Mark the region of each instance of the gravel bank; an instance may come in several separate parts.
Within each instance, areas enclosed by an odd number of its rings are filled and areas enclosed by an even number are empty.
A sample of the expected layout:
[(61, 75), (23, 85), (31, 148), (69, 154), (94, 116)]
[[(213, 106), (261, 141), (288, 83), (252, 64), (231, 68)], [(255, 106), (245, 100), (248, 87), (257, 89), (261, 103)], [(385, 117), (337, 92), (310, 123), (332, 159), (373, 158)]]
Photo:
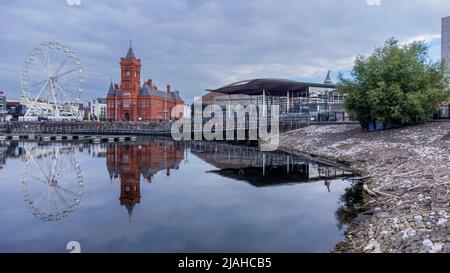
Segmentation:
[(298, 152), (342, 163), (362, 174), (366, 192), (367, 207), (371, 216), (364, 220), (351, 224), (347, 232), (346, 241), (337, 245), (334, 252), (401, 252), (405, 253), (428, 252), (450, 252), (450, 122), (434, 122), (423, 125), (413, 126), (381, 132), (362, 133), (358, 125), (330, 125), (312, 126), (282, 134), (280, 140), (282, 150)]

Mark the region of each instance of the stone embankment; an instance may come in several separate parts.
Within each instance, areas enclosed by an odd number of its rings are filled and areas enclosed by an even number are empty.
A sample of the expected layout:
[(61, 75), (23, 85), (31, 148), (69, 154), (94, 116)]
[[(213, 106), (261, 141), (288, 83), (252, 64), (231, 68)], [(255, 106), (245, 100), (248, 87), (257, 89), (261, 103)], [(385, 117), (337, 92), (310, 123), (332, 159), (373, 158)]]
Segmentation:
[(358, 125), (340, 125), (312, 126), (283, 134), (280, 138), (281, 150), (296, 151), (300, 153), (341, 163), (360, 173), (364, 184), (366, 214), (370, 216), (350, 224), (346, 233), (346, 240), (335, 247), (334, 252), (450, 252), (450, 122), (433, 122), (427, 124), (371, 133), (363, 133)]

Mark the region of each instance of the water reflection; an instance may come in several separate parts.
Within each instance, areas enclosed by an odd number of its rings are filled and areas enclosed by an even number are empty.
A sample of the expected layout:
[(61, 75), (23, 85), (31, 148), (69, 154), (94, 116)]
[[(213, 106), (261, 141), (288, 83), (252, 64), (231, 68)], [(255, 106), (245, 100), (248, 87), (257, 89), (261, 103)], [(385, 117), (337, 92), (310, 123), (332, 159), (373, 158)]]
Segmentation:
[(247, 146), (239, 146), (220, 143), (194, 142), (191, 145), (191, 152), (195, 155), (217, 168), (217, 169), (210, 172), (236, 180), (245, 182), (257, 187), (278, 186), (286, 184), (307, 183), (325, 180), (324, 184), (330, 192), (331, 181), (336, 179), (354, 177), (354, 174), (346, 170), (312, 161), (303, 157), (295, 156), (286, 153), (278, 152), (260, 152), (257, 147)]
[[(24, 161), (20, 176), (21, 193), (28, 208), (34, 216), (43, 221), (57, 221), (63, 219), (73, 212), (80, 202), (83, 194), (83, 186), (84, 182), (80, 166), (75, 157), (74, 147), (67, 145), (39, 145), (36, 143), (20, 143), (18, 145), (13, 144), (2, 147), (2, 157), (20, 158)], [(5, 159), (2, 164), (6, 164)]]
[(140, 203), (141, 196), (140, 189), (140, 181), (141, 175), (150, 184), (155, 174), (161, 171), (165, 171), (166, 176), (170, 176), (172, 170), (178, 170), (180, 163), (184, 157), (184, 147), (171, 141), (163, 140), (155, 140), (151, 143), (129, 144), (122, 144), (114, 143), (108, 144), (106, 152), (107, 161), (106, 165), (111, 179), (120, 179), (120, 205), (125, 206), (131, 219), (134, 206)]
[[(83, 224), (83, 237), (91, 238), (83, 243), (93, 251), (239, 251), (326, 251), (343, 236), (341, 230), (357, 216), (361, 190), (351, 182), (352, 173), (342, 169), (285, 153), (275, 152), (260, 153), (257, 147), (236, 146), (223, 143), (199, 142), (176, 142), (165, 139), (151, 139), (130, 143), (106, 143), (98, 144), (74, 143), (0, 142), (0, 178), (6, 177), (12, 183), (0, 183), (0, 206), (12, 205), (0, 213), (0, 217), (8, 224), (0, 228), (0, 233), (18, 229), (40, 232), (43, 242), (42, 249), (50, 249), (51, 227), (47, 222), (53, 222), (58, 225), (58, 231), (64, 240), (73, 240), (71, 229)], [(20, 203), (26, 205), (26, 215), (18, 214), (20, 204), (14, 203), (14, 188), (20, 188)], [(5, 251), (3, 245), (15, 246), (18, 238), (0, 238), (0, 251)], [(30, 226), (30, 211), (43, 225)], [(100, 238), (99, 234), (108, 237), (110, 241)], [(130, 228), (136, 232), (122, 233)], [(109, 230), (108, 236), (102, 233), (105, 229)], [(33, 238), (37, 244), (41, 238)], [(116, 239), (123, 243), (111, 243)]]

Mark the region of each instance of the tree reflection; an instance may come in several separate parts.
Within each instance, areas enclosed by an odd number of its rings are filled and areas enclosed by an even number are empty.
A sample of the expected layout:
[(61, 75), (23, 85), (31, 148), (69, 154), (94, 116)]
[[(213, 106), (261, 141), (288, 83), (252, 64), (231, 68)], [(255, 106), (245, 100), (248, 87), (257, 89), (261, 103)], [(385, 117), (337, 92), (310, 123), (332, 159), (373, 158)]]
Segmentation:
[(346, 225), (350, 224), (363, 210), (362, 206), (363, 200), (362, 187), (362, 183), (358, 181), (353, 181), (350, 187), (346, 187), (344, 194), (340, 196), (339, 201), (340, 201), (340, 205), (336, 211), (335, 216), (337, 220), (337, 226), (340, 230)]

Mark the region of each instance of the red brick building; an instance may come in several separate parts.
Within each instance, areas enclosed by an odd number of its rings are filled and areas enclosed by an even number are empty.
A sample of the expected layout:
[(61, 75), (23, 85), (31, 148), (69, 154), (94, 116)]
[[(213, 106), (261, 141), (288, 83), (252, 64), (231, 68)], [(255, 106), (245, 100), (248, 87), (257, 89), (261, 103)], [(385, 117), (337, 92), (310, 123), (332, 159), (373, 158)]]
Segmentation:
[(172, 91), (170, 85), (166, 85), (166, 91), (159, 90), (153, 83), (151, 79), (147, 80), (141, 87), (141, 60), (136, 58), (131, 45), (125, 58), (122, 57), (120, 61), (121, 71), (121, 80), (120, 85), (111, 83), (107, 95), (107, 119), (111, 121), (167, 121), (176, 119), (182, 117), (183, 113), (181, 110), (171, 117), (172, 108), (178, 105), (183, 106), (184, 102), (180, 96), (179, 91)]

